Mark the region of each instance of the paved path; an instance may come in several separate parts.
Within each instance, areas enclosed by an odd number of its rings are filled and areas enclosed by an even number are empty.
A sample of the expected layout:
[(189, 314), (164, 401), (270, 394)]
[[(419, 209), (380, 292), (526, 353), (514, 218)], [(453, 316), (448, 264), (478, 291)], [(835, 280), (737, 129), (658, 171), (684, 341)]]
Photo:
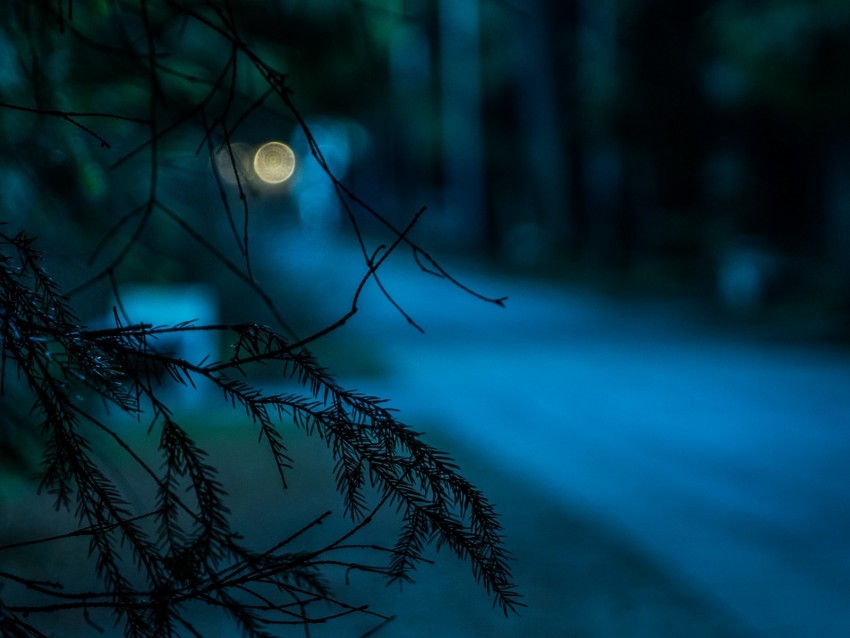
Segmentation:
[(473, 300), (433, 279), (398, 267), (383, 276), (401, 304), (428, 330), (423, 336), (408, 327), (387, 304), (371, 294), (363, 298), (363, 310), (350, 327), (384, 339), (390, 376), (357, 384), (359, 389), (388, 397), (418, 429), (443, 429), (530, 478), (571, 505), (621, 530), (678, 576), (766, 638), (850, 637), (850, 354), (810, 347), (769, 344), (708, 334), (661, 304), (612, 301), (546, 285), (467, 276), (487, 293), (510, 295), (508, 307), (503, 310)]

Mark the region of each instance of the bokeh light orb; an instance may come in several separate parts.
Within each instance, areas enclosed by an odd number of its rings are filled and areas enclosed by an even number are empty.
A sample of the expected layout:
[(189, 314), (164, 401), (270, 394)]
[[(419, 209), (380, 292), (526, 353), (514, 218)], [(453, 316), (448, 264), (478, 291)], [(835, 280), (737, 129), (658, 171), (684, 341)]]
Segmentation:
[(248, 144), (242, 143), (224, 143), (214, 152), (214, 164), (216, 169), (222, 180), (228, 184), (233, 185), (237, 184), (237, 181), (244, 183), (251, 177), (251, 148)]
[(270, 184), (279, 184), (290, 178), (295, 170), (295, 155), (291, 148), (282, 142), (272, 141), (264, 144), (258, 148), (254, 156), (253, 165), (255, 174), (264, 182)]

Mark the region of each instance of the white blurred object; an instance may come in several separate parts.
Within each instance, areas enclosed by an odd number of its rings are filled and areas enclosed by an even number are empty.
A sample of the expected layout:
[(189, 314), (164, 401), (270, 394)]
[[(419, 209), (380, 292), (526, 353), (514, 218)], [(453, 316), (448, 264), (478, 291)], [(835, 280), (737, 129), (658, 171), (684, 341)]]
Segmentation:
[[(126, 315), (125, 322), (150, 324), (154, 327), (170, 327), (188, 322), (197, 327), (217, 323), (219, 315), (217, 295), (211, 288), (202, 284), (183, 285), (128, 285), (121, 288), (121, 307)], [(149, 342), (151, 347), (159, 352), (177, 357), (192, 364), (218, 360), (220, 355), (216, 331), (188, 330), (158, 335)], [(169, 392), (168, 399), (187, 405), (197, 405), (207, 398), (210, 388), (202, 380), (194, 378), (197, 388), (174, 384), (175, 392)]]
[(253, 150), (247, 143), (234, 142), (229, 144), (222, 144), (215, 152), (213, 158), (215, 167), (222, 180), (229, 185), (246, 184), (252, 180), (252, 172), (251, 161)]
[[(334, 231), (341, 221), (341, 203), (330, 176), (311, 154), (311, 150), (304, 133), (299, 133), (292, 142), (299, 156), (303, 158), (292, 193), (296, 205), (301, 226), (308, 231)], [(345, 177), (353, 159), (362, 154), (369, 143), (368, 135), (363, 127), (352, 121), (318, 118), (307, 123), (317, 147), (327, 167), (336, 179), (341, 180)]]

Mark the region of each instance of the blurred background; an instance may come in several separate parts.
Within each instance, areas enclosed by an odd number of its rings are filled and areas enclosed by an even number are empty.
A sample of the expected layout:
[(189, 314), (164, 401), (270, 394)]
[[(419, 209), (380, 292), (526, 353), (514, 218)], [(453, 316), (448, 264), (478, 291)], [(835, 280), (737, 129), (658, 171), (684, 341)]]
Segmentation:
[[(313, 345), (321, 361), (350, 386), (390, 399), (416, 429), (428, 431), (501, 507), (529, 608), (523, 618), (504, 621), (486, 604), (457, 605), (475, 586), (470, 576), (436, 571), (381, 636), (453, 635), (839, 637), (850, 633), (850, 394), (850, 6), (843, 0), (634, 0), (283, 0), (232, 3), (241, 37), (286, 77), (296, 115), (245, 59), (230, 67), (231, 46), (199, 20), (170, 20), (168, 7), (155, 3), (158, 80), (162, 86), (155, 172), (146, 120), (152, 113), (144, 63), (144, 24), (128, 9), (102, 1), (77, 10), (60, 32), (54, 20), (12, 4), (0, 12), (0, 126), (7, 152), (0, 155), (0, 213), (10, 229), (35, 234), (51, 268), (88, 326), (110, 323), (118, 286), (128, 318), (151, 323), (281, 321), (237, 272), (250, 266), (294, 335), (309, 335), (343, 315), (366, 268), (351, 218), (371, 253), (428, 206), (410, 235), (462, 283), (488, 299), (509, 297), (504, 309), (422, 271), (403, 245), (382, 267), (382, 283), (421, 333), (373, 286), (367, 286), (355, 318)], [(224, 356), (226, 344), (205, 340), (168, 344), (188, 357)], [(310, 150), (312, 141), (334, 175), (380, 216), (339, 194)], [(202, 424), (207, 397), (175, 391), (174, 402)], [(20, 522), (27, 499), (8, 487), (2, 517)], [(47, 111), (122, 114), (127, 120), (79, 116), (77, 126)], [(235, 494), (261, 492), (240, 475), (234, 467)], [(260, 170), (258, 150), (271, 141), (271, 173)], [(224, 424), (208, 445), (233, 445)], [(233, 84), (216, 80), (224, 67), (234, 74)], [(174, 214), (145, 205), (153, 198)]]

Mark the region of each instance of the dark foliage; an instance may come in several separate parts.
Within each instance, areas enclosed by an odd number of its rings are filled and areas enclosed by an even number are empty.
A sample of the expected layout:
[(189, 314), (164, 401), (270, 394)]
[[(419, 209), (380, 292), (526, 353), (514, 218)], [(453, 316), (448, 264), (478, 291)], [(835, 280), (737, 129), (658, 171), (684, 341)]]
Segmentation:
[[(28, 392), (32, 403), (31, 420), (17, 419), (4, 407), (0, 422), (5, 447), (14, 450), (17, 433), (36, 420), (43, 446), (39, 489), (53, 498), (57, 509), (73, 512), (80, 528), (59, 537), (27, 540), (0, 548), (0, 558), (20, 547), (86, 536), (101, 590), (77, 592), (70, 583), (44, 582), (22, 573), (0, 572), (0, 583), (26, 588), (38, 601), (20, 604), (0, 588), (0, 628), (5, 636), (38, 636), (41, 614), (111, 612), (127, 636), (199, 636), (185, 608), (200, 603), (230, 616), (247, 636), (269, 636), (283, 626), (312, 624), (355, 613), (382, 615), (339, 599), (326, 585), (322, 570), (333, 565), (379, 573), (391, 581), (408, 581), (428, 545), (444, 546), (470, 563), (475, 576), (506, 614), (521, 604), (513, 585), (496, 515), (484, 496), (464, 479), (449, 457), (427, 444), (378, 399), (345, 389), (310, 355), (309, 345), (344, 324), (356, 311), (362, 287), (374, 281), (407, 321), (415, 325), (380, 282), (378, 270), (397, 249), (408, 249), (423, 271), (463, 287), (408, 235), (423, 211), (401, 230), (335, 178), (293, 101), (285, 75), (259, 54), (238, 26), (243, 3), (228, 1), (130, 0), (99, 4), (100, 16), (83, 15), (94, 8), (71, 2), (10, 2), (3, 14), (21, 47), (19, 60), (29, 75), (30, 100), (0, 103), (0, 115), (15, 114), (63, 124), (103, 148), (111, 147), (108, 131), (124, 131), (124, 125), (145, 130), (144, 139), (114, 165), (138, 156), (148, 157), (147, 189), (114, 224), (94, 211), (90, 222), (99, 234), (91, 260), (112, 249), (112, 258), (66, 295), (47, 271), (34, 239), (7, 224), (0, 228), (0, 343), (4, 390), (12, 378)], [(252, 272), (247, 185), (241, 183), (230, 141), (233, 135), (267, 100), (276, 100), (304, 131), (314, 155), (335, 188), (362, 249), (365, 270), (347, 314), (305, 338), (296, 336)], [(200, 380), (215, 386), (229, 405), (247, 414), (259, 428), (285, 488), (292, 464), (280, 424), (291, 423), (326, 442), (336, 464), (336, 483), (352, 525), (334, 541), (307, 551), (295, 545), (328, 515), (304, 523), (299, 532), (259, 551), (244, 545), (225, 503), (226, 491), (205, 454), (174, 415), (161, 391), (166, 381), (191, 386)], [(170, 221), (258, 297), (279, 328), (256, 323), (155, 325), (129, 322), (121, 312), (119, 274), (143, 243), (146, 229), (155, 221)], [(197, 149), (226, 148), (237, 176), (238, 211), (218, 181), (222, 209), (240, 258), (232, 261), (190, 213), (169, 200), (163, 144), (191, 139)], [(124, 75), (148, 96), (146, 105), (130, 104), (128, 112), (57, 109), (42, 53), (64, 49), (74, 56), (81, 50), (112, 56)], [(154, 507), (143, 509), (122, 491), (99, 462), (92, 440), (105, 436), (118, 444), (149, 479)], [(220, 67), (211, 66), (204, 77), (183, 72), (169, 49), (168, 31), (200, 25), (226, 54)], [(376, 549), (376, 564), (351, 563), (340, 553), (383, 507), (400, 511), (402, 524), (395, 547)], [(194, 331), (212, 331), (231, 341), (232, 355), (228, 360), (193, 362), (157, 349), (159, 338)], [(86, 409), (91, 395), (139, 420), (158, 441), (158, 462), (142, 457), (107, 419)], [(91, 329), (82, 326), (72, 310), (77, 295), (94, 286), (106, 286), (119, 300), (113, 328)], [(297, 382), (299, 393), (270, 395), (251, 382), (257, 369)], [(391, 236), (386, 244), (370, 250), (357, 222), (364, 216), (378, 221)], [(240, 79), (247, 72), (259, 74), (265, 86), (256, 96), (242, 93)], [(4, 393), (4, 403), (21, 401), (17, 394)]]

